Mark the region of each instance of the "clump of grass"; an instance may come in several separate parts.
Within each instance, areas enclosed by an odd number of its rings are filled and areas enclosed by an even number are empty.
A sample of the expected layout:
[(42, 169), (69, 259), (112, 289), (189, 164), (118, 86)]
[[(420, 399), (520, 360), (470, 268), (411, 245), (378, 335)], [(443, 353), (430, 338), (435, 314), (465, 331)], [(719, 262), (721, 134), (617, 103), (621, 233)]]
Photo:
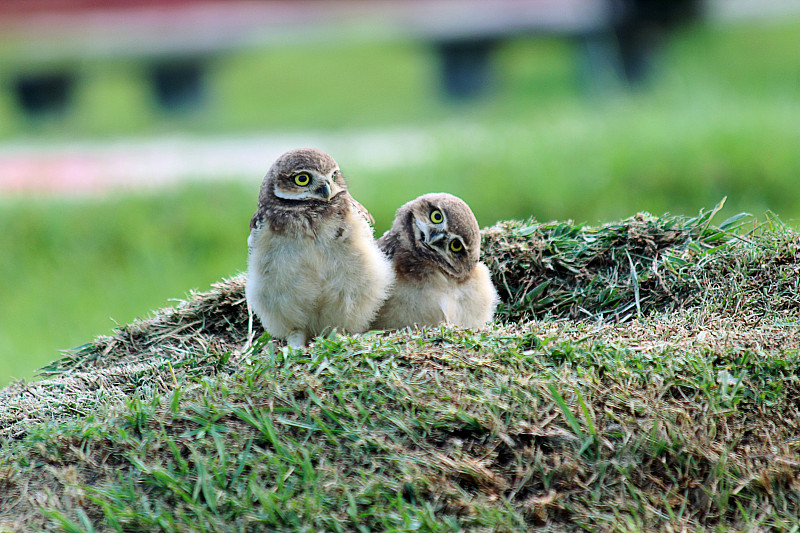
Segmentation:
[(714, 308), (721, 312), (749, 307), (761, 309), (765, 313), (796, 313), (800, 283), (797, 266), (800, 243), (796, 234), (770, 213), (765, 223), (739, 235), (749, 216), (744, 213), (734, 215), (717, 226), (711, 224), (713, 216), (723, 207), (724, 199), (715, 208), (694, 217), (669, 216), (657, 217), (643, 212), (619, 222), (591, 228), (566, 222), (540, 223), (533, 220), (502, 222), (484, 231), (483, 254), (503, 301), (499, 314), (512, 320), (540, 317), (625, 321), (652, 312), (694, 307)]
[[(477, 333), (444, 327), (344, 337), (334, 333), (299, 351), (285, 347), (249, 323), (240, 276), (77, 349), (46, 368), (40, 382), (12, 384), (0, 394), (0, 531), (49, 529), (68, 531), (420, 530), (431, 531), (517, 531), (541, 526), (551, 530), (782, 529), (800, 528), (800, 466), (796, 428), (800, 422), (800, 382), (794, 370), (800, 362), (796, 274), (800, 264), (799, 236), (773, 222), (754, 233), (732, 231), (743, 218), (712, 227), (711, 212), (689, 220), (640, 216), (597, 229), (509, 222), (485, 231), (486, 256), (496, 280), (503, 280), (505, 323)], [(600, 301), (591, 275), (619, 282), (620, 299)], [(641, 279), (639, 267), (660, 260), (661, 281)], [(588, 320), (570, 319), (577, 297), (593, 308)], [(537, 307), (553, 287), (572, 297)], [(637, 300), (641, 317), (612, 311)], [(536, 293), (543, 264), (554, 280)], [(624, 278), (635, 270), (637, 286)], [(726, 291), (751, 287), (737, 296)]]

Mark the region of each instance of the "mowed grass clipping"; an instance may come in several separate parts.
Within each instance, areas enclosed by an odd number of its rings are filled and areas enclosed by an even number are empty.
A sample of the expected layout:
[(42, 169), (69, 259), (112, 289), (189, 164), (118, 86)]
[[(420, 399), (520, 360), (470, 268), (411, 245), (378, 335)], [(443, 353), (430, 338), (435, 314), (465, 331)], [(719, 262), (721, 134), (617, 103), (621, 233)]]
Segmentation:
[[(248, 321), (241, 278), (232, 279), (87, 344), (49, 367), (45, 379), (4, 389), (0, 404), (0, 530), (23, 531), (48, 527), (66, 531), (239, 531), (265, 529), (313, 531), (516, 531), (540, 527), (550, 530), (792, 530), (800, 526), (800, 466), (796, 428), (800, 420), (800, 381), (795, 371), (800, 357), (800, 236), (773, 217), (754, 228), (752, 219), (738, 216), (712, 226), (713, 210), (691, 218), (639, 216), (595, 229), (532, 222), (505, 222), (484, 232), (495, 281), (505, 286), (505, 315), (515, 319), (479, 332), (441, 328), (318, 338), (312, 347), (295, 351), (275, 342)], [(616, 281), (617, 299), (598, 298), (607, 287), (593, 285), (585, 274), (599, 269), (597, 278)], [(630, 297), (638, 301), (642, 313), (616, 312)], [(531, 291), (545, 271), (554, 286)], [(644, 272), (647, 265), (661, 276), (656, 283)], [(594, 313), (583, 318), (576, 304)]]

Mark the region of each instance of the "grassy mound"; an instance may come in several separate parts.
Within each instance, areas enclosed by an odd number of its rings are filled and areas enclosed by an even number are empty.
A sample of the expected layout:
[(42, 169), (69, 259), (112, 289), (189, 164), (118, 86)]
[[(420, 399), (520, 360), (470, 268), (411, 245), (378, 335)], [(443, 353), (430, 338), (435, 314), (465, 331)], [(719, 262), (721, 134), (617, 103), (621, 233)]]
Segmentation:
[(541, 526), (549, 530), (790, 529), (800, 527), (800, 439), (800, 380), (795, 372), (800, 359), (800, 236), (771, 219), (747, 233), (740, 216), (712, 227), (713, 211), (690, 219), (642, 215), (594, 229), (562, 223), (506, 222), (484, 230), (485, 256), (504, 299), (498, 324), (480, 333), (443, 328), (320, 338), (308, 349), (292, 350), (272, 340), (248, 321), (241, 278), (234, 278), (80, 348), (48, 367), (39, 382), (14, 384), (0, 392), (0, 531), (51, 529), (69, 531), (254, 531), (258, 530), (403, 531), (517, 531)]

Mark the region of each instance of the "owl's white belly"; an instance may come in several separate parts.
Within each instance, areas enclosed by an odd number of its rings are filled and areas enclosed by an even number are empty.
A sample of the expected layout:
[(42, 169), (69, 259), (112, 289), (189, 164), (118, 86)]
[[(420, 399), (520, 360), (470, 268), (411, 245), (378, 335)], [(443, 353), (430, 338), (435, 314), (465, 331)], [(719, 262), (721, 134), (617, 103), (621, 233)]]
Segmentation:
[(387, 296), (387, 291), (394, 277), (391, 265), (374, 243), (370, 227), (359, 218), (341, 236), (320, 234), (316, 238), (306, 235), (289, 235), (274, 233), (267, 228), (252, 232), (249, 240), (248, 277), (246, 288), (247, 300), (270, 334), (283, 339), (302, 331), (306, 340), (334, 329), (354, 333), (366, 331), (380, 306)]
[(430, 326), (445, 323), (471, 328), (479, 328), (490, 322), (499, 298), (492, 284), (488, 270), (482, 263), (478, 263), (469, 278), (463, 281), (458, 281), (436, 272), (422, 281), (410, 279), (397, 280), (390, 296), (380, 310), (372, 326), (376, 329), (395, 329), (413, 325)]

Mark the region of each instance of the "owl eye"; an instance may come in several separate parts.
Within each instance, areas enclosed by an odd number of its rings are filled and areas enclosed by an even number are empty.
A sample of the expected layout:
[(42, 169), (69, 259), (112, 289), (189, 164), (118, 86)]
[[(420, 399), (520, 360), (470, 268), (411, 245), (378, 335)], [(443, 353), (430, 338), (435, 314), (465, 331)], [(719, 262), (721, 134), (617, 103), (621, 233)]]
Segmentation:
[(296, 175), (295, 175), (294, 179), (295, 183), (299, 186), (306, 186), (310, 183), (311, 179), (308, 173), (301, 173)]
[(455, 252), (457, 253), (462, 251), (463, 250), (463, 246), (462, 242), (458, 239), (455, 239), (451, 241), (450, 246), (451, 251)]
[(438, 210), (435, 210), (430, 213), (430, 219), (433, 223), (438, 224), (443, 222), (444, 218), (442, 212)]

